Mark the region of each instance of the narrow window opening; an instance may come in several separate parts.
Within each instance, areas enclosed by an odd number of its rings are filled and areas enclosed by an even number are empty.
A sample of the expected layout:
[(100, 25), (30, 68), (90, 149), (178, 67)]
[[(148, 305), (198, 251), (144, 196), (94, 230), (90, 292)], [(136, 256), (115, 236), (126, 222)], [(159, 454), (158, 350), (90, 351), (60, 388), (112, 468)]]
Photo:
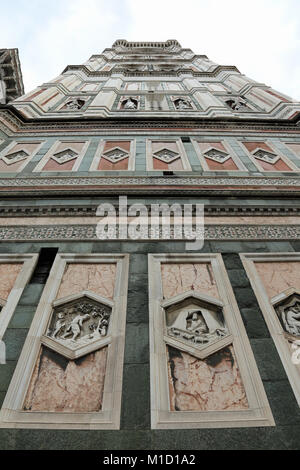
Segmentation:
[(46, 283), (48, 277), (53, 263), (59, 248), (41, 248), (39, 256), (38, 261), (30, 281), (30, 284), (42, 284)]

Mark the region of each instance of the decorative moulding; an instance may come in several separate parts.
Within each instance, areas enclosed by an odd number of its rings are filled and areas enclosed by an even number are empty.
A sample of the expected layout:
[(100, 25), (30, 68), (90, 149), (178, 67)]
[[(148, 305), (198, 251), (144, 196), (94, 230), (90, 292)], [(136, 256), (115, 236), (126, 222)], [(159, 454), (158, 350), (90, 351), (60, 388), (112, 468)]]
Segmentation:
[[(274, 265), (280, 262), (300, 262), (300, 253), (270, 253), (266, 254), (260, 253), (242, 253), (240, 256), (254, 291), (257, 297), (259, 305), (284, 367), (297, 401), (300, 407), (300, 372), (299, 365), (293, 363), (292, 358), (292, 349), (294, 341), (300, 341), (300, 329), (295, 330), (293, 324), (299, 324), (299, 317), (295, 323), (295, 318), (287, 318), (287, 310), (294, 310), (295, 305), (297, 310), (296, 315), (298, 317), (300, 305), (300, 295), (298, 290), (294, 287), (289, 288), (270, 299), (269, 298), (256, 268), (256, 263), (274, 263)], [(296, 312), (290, 311), (289, 314)]]
[[(220, 254), (149, 254), (149, 306), (151, 386), (151, 425), (153, 429), (223, 428), (236, 427), (269, 426), (275, 425), (264, 389), (227, 274)], [(231, 410), (183, 411), (173, 411), (170, 404), (171, 394), (169, 383), (167, 366), (168, 362), (166, 346), (168, 345), (201, 360), (231, 345), (234, 350), (242, 382), (247, 398), (247, 408)], [(165, 301), (163, 297), (161, 271), (162, 264), (176, 264), (183, 265), (192, 263), (209, 263), (219, 296), (218, 299), (195, 290), (185, 292)], [(172, 337), (168, 333), (169, 328), (174, 328), (176, 334)], [(183, 384), (179, 380), (181, 392)], [(181, 333), (187, 337), (179, 337)]]
[[(103, 429), (120, 429), (120, 420), (125, 332), (129, 255), (119, 254), (113, 254), (58, 254), (54, 262), (28, 334), (0, 413), (0, 428), (80, 429), (84, 430)], [(69, 360), (76, 360), (96, 349), (96, 342), (98, 351), (107, 346), (107, 354), (102, 404), (100, 411), (79, 412), (65, 411), (32, 411), (24, 406), (42, 344)], [(115, 275), (113, 294), (112, 300), (87, 291), (80, 292), (75, 295), (56, 299), (66, 267), (73, 264), (113, 264)]]
[[(119, 145), (117, 145), (104, 152), (106, 140), (102, 139), (100, 141), (91, 165), (90, 171), (106, 171), (104, 170), (98, 170), (99, 164), (101, 159), (104, 158), (112, 163), (117, 163), (127, 158), (128, 158), (128, 169), (123, 171), (134, 171), (135, 167), (136, 140), (128, 138), (129, 139), (122, 139), (121, 141), (127, 142), (130, 141), (130, 148), (129, 153)], [(113, 157), (113, 154), (116, 154), (116, 158)], [(106, 181), (107, 177), (104, 177)], [(120, 140), (116, 141), (119, 143)], [(117, 158), (118, 154), (120, 156)]]
[(23, 292), (23, 291), (31, 277), (38, 259), (38, 254), (15, 255), (7, 254), (0, 254), (0, 263), (8, 264), (13, 263), (22, 263), (23, 265), (17, 277), (14, 285), (6, 301), (4, 299), (0, 299), (0, 340), (2, 339), (13, 315), (16, 307)]
[(221, 143), (226, 150), (221, 150), (217, 147), (213, 145), (209, 145), (207, 149), (202, 152), (198, 144), (199, 143), (207, 143), (198, 139), (191, 139), (195, 150), (198, 157), (202, 166), (205, 171), (225, 171), (221, 168), (220, 170), (212, 169), (211, 170), (206, 160), (206, 159), (210, 159), (219, 163), (223, 163), (231, 158), (235, 164), (237, 168), (236, 170), (229, 170), (232, 171), (248, 171), (248, 170), (229, 145), (225, 140), (214, 141), (217, 143)]

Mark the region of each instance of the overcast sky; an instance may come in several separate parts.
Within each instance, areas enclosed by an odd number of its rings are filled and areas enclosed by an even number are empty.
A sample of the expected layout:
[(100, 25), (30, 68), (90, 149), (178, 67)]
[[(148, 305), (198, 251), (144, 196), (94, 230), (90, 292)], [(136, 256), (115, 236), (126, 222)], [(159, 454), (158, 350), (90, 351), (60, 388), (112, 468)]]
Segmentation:
[(24, 82), (26, 92), (59, 75), (67, 64), (82, 64), (93, 54), (102, 52), (104, 48), (110, 47), (115, 40), (120, 38), (132, 41), (164, 41), (168, 39), (177, 39), (183, 47), (190, 48), (198, 54), (205, 54), (212, 60), (220, 64), (237, 66), (242, 73), (277, 90), (300, 100), (300, 0), (195, 0), (5, 0), (0, 0), (0, 48), (18, 48), (20, 56)]

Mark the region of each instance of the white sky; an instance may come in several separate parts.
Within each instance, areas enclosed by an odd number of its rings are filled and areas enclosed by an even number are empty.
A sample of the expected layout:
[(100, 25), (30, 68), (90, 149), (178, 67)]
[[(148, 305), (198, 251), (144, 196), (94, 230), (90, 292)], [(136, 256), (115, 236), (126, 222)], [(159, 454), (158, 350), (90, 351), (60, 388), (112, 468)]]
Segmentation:
[(242, 73), (261, 83), (265, 83), (275, 89), (300, 100), (300, 0), (220, 0), (45, 0), (0, 0), (0, 48), (18, 48), (20, 56), (24, 82), (26, 92), (59, 75), (68, 64), (82, 64), (93, 54), (100, 53), (117, 39), (123, 38), (132, 41), (164, 41), (168, 39), (177, 39), (183, 47), (191, 48), (195, 53), (207, 55), (211, 60), (224, 65), (236, 65)]

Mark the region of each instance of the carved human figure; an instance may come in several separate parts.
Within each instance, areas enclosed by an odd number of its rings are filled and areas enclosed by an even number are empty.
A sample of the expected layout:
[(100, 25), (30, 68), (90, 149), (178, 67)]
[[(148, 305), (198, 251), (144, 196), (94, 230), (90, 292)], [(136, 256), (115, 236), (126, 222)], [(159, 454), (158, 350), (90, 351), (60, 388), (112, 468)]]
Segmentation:
[(191, 106), (189, 102), (185, 100), (181, 99), (177, 99), (179, 100), (176, 100), (175, 105), (176, 109), (182, 110), (183, 109), (187, 109), (191, 108)]
[(91, 315), (80, 312), (80, 314), (75, 317), (70, 324), (67, 329), (65, 334), (61, 337), (64, 339), (72, 334), (73, 334), (72, 340), (75, 341), (78, 337), (80, 335), (82, 326), (83, 326), (83, 322), (89, 319)]
[(191, 314), (191, 313), (188, 314), (186, 318), (186, 330), (193, 332), (200, 335), (208, 332), (208, 329), (206, 324), (203, 318), (201, 310), (198, 311)]
[(81, 108), (84, 104), (84, 101), (79, 99), (73, 99), (66, 103), (66, 107), (71, 110), (77, 110)]
[(300, 304), (296, 303), (294, 306), (290, 307), (289, 308), (286, 312), (286, 321), (287, 325), (286, 327), (288, 331), (292, 334), (296, 335), (300, 335)]
[(53, 339), (54, 338), (63, 330), (66, 325), (65, 321), (64, 314), (63, 312), (59, 312), (57, 318), (58, 316), (58, 319), (55, 324), (55, 329), (52, 335)]
[(240, 97), (234, 97), (233, 99), (228, 102), (228, 103), (232, 109), (236, 111), (244, 109), (247, 109), (246, 100)]
[(134, 101), (130, 98), (129, 98), (125, 101), (124, 108), (125, 109), (137, 109), (137, 105), (135, 101)]

